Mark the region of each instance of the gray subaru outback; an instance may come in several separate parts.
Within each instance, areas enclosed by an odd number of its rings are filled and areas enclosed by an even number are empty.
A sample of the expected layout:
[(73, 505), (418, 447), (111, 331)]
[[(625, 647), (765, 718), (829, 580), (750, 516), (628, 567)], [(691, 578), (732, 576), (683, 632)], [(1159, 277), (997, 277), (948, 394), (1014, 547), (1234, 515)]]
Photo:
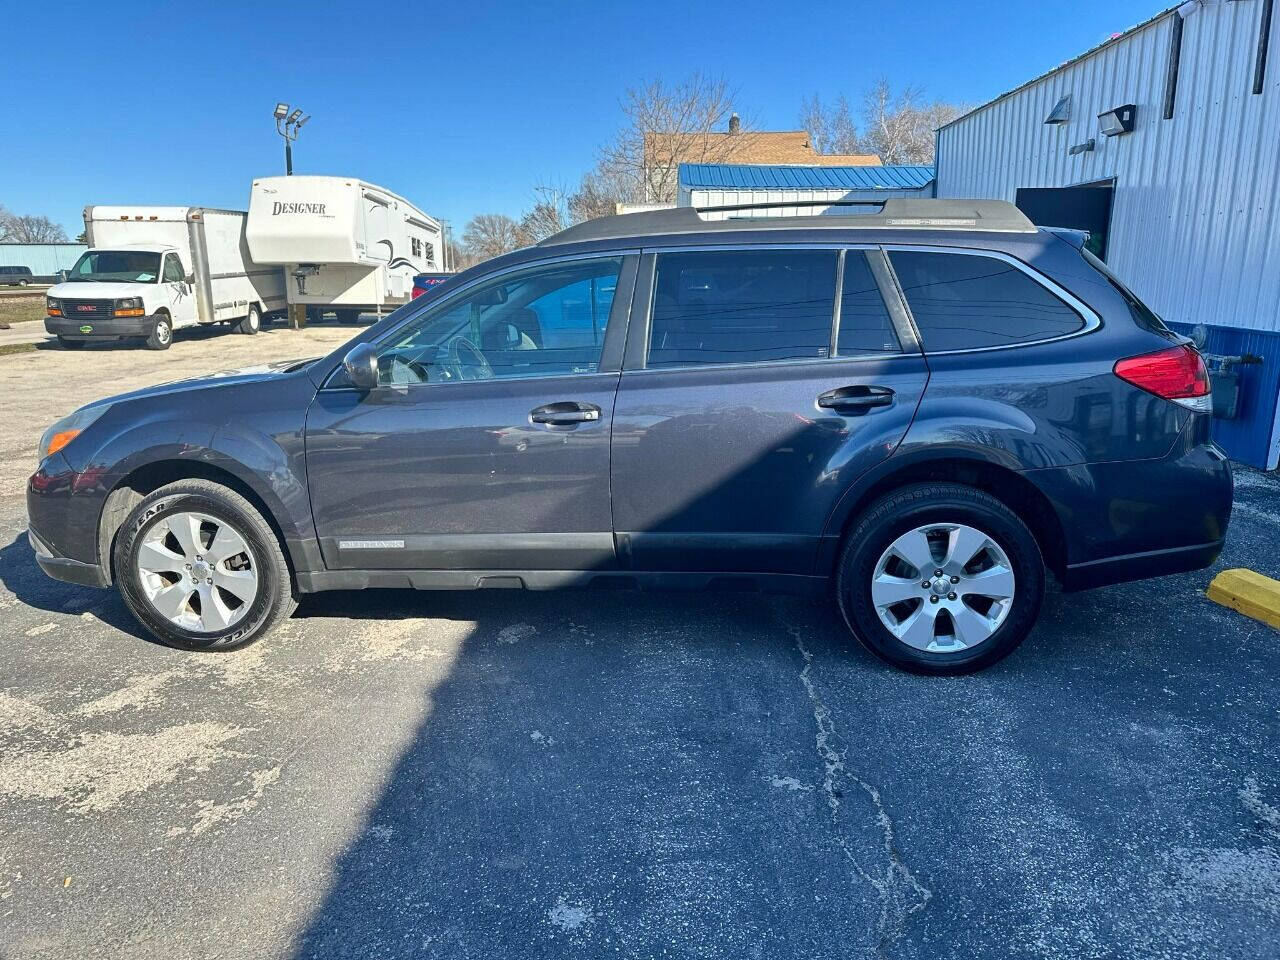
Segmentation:
[(1233, 501), (1229, 462), (1210, 439), (1210, 387), (1202, 359), (1083, 247), (1083, 234), (1035, 227), (1011, 204), (989, 201), (891, 200), (854, 214), (710, 220), (687, 208), (595, 220), (455, 276), (323, 358), (157, 387), (95, 402), (48, 428), (28, 490), (30, 537), (39, 565), (54, 578), (118, 590), (141, 625), (166, 643), (194, 650), (228, 650), (253, 642), (289, 616), (302, 592), (378, 587), (432, 590), (624, 586), (696, 589), (734, 587), (834, 596), (852, 634), (883, 660), (922, 673), (978, 670), (1010, 653), (1034, 626), (1049, 575), (1068, 590), (1204, 568), (1220, 554)]

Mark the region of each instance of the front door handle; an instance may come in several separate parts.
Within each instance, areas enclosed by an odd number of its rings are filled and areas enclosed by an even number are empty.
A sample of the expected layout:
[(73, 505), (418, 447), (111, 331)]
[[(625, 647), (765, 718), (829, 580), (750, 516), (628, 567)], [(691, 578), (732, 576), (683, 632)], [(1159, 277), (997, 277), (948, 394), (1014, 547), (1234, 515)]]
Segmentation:
[(535, 408), (530, 413), (530, 418), (533, 423), (547, 425), (573, 425), (598, 421), (601, 414), (600, 408), (592, 404), (570, 401), (545, 404)]
[(852, 385), (834, 389), (821, 394), (817, 399), (817, 403), (820, 408), (829, 409), (839, 414), (858, 415), (874, 408), (888, 406), (893, 403), (894, 392), (891, 388), (877, 385)]

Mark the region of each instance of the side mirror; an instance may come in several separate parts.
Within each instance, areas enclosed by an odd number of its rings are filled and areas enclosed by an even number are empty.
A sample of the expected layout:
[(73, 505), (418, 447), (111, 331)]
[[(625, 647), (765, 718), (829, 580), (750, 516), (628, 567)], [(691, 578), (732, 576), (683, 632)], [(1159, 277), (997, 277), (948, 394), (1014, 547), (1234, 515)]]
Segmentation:
[(188, 272), (184, 278), (184, 282), (188, 284), (194, 284), (195, 280), (195, 276), (194, 272)]
[(379, 375), (376, 352), (368, 343), (359, 343), (344, 356), (343, 364), (351, 383), (356, 389), (367, 392), (376, 388), (379, 383)]
[(67, 282), (70, 275), (70, 271), (66, 269), (62, 269), (57, 272), (57, 279), (59, 283)]

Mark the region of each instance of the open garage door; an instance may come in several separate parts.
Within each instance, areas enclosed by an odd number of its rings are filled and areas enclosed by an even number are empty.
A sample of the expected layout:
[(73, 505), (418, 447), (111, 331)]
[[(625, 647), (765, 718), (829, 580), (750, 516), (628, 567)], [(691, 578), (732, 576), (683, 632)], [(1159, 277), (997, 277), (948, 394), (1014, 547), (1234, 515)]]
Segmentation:
[(1086, 248), (1105, 262), (1115, 180), (1111, 179), (1093, 183), (1061, 188), (1018, 188), (1015, 199), (1016, 206), (1036, 225), (1068, 228), (1088, 231), (1091, 236)]

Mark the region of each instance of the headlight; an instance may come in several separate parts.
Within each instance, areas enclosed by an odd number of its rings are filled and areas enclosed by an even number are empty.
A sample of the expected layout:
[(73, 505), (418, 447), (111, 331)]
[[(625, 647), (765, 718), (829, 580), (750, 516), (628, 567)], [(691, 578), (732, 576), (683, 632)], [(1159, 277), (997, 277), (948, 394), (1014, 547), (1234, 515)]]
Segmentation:
[(84, 408), (58, 421), (45, 431), (39, 443), (39, 456), (41, 460), (62, 449), (99, 418), (111, 407), (109, 403)]
[(61, 301), (51, 297), (47, 297), (47, 314), (53, 316), (62, 316)]
[(143, 308), (143, 299), (136, 297), (131, 298), (116, 299), (114, 312), (116, 316), (143, 316), (145, 312)]

